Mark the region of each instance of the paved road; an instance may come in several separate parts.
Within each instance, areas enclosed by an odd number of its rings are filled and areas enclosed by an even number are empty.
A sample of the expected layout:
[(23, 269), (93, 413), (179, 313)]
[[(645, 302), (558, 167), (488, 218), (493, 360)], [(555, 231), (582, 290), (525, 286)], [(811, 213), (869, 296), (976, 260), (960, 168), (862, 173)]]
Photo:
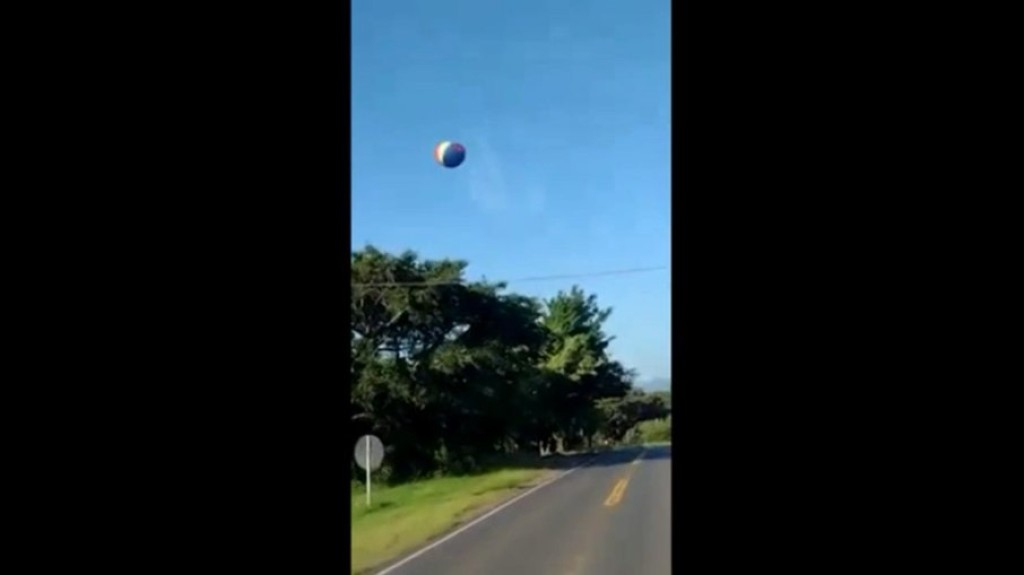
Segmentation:
[(670, 445), (605, 453), (553, 483), (545, 486), (419, 555), (378, 572), (388, 575), (644, 575), (669, 575), (671, 570), (670, 507)]

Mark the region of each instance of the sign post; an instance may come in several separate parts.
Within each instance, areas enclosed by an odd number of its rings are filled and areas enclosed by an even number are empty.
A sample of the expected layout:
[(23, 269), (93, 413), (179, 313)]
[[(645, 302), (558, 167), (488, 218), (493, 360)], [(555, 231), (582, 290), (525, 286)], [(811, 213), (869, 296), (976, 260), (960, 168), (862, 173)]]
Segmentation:
[(379, 468), (382, 462), (384, 454), (384, 445), (378, 437), (371, 435), (364, 435), (357, 441), (354, 454), (357, 465), (364, 469), (366, 473), (366, 504), (368, 508), (371, 503), (371, 470), (375, 470)]

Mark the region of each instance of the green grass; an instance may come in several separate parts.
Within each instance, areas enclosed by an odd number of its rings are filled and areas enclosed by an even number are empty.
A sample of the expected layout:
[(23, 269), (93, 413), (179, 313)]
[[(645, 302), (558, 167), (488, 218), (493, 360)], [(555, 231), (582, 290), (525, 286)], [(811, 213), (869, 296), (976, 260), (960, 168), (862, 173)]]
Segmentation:
[(471, 517), (473, 513), (508, 498), (517, 488), (530, 484), (546, 473), (543, 469), (504, 469), (476, 475), (430, 479), (391, 487), (387, 486), (375, 487), (371, 482), (371, 506), (367, 508), (364, 488), (354, 486), (352, 492), (352, 574), (360, 573), (419, 547)]

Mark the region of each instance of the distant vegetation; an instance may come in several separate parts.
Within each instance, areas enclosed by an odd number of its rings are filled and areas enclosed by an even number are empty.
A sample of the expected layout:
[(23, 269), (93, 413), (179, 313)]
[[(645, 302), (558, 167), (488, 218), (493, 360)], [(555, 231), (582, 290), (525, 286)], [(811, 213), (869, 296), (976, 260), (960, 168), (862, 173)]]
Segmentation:
[(633, 387), (634, 374), (608, 354), (609, 336), (602, 327), (612, 310), (599, 307), (596, 296), (575, 287), (542, 301), (507, 291), (501, 283), (469, 282), (462, 277), (468, 263), (454, 260), (422, 260), (412, 252), (394, 255), (369, 247), (352, 254), (351, 332), (353, 428), (350, 446), (360, 434), (372, 433), (380, 437), (388, 448), (383, 476), (395, 483), (423, 476), (474, 471), (499, 456), (579, 449), (609, 443), (668, 440), (670, 431), (671, 395), (667, 390), (649, 394)]
[(631, 443), (658, 443), (671, 441), (671, 416), (663, 419), (649, 420), (641, 422), (631, 430), (626, 439)]

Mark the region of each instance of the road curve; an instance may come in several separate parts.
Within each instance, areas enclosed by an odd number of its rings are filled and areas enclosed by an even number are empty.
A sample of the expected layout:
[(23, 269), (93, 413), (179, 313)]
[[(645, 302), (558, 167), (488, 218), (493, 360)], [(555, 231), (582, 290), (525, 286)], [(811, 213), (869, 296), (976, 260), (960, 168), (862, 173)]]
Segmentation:
[(381, 575), (523, 575), (669, 575), (671, 571), (670, 503), (671, 489), (671, 446), (658, 446), (617, 451), (601, 454), (585, 466), (530, 494), (452, 537), (406, 561), (399, 561), (375, 572)]

